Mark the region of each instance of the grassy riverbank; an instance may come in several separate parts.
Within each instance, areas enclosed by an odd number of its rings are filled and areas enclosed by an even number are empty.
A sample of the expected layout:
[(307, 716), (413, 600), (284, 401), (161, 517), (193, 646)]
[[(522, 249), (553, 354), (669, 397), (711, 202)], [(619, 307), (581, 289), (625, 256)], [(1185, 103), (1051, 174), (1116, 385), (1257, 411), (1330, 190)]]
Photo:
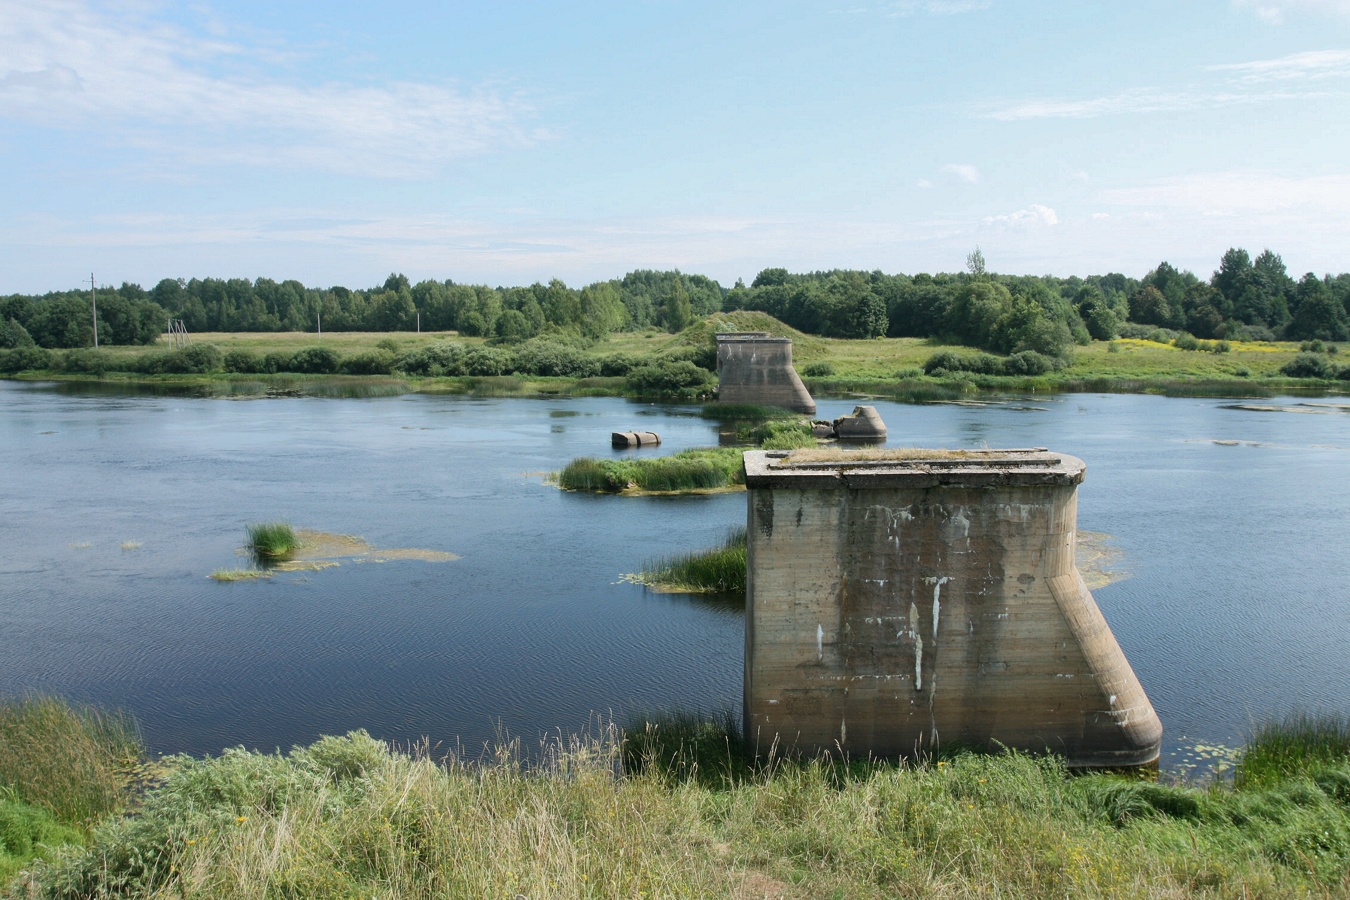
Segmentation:
[(986, 374), (968, 371), (924, 371), (936, 354), (975, 355), (973, 350), (914, 338), (830, 339), (799, 333), (760, 312), (715, 313), (676, 335), (653, 331), (615, 334), (595, 343), (564, 334), (546, 335), (523, 344), (493, 344), (453, 333), (207, 333), (194, 335), (191, 352), (139, 347), (106, 347), (99, 350), (41, 351), (41, 367), (8, 373), (11, 377), (85, 380), (185, 387), (217, 395), (314, 394), (325, 396), (374, 396), (411, 391), (534, 396), (567, 395), (642, 395), (689, 399), (705, 394), (716, 380), (693, 363), (711, 366), (712, 335), (718, 330), (762, 330), (793, 338), (795, 363), (812, 392), (822, 395), (876, 395), (908, 400), (955, 399), (981, 391), (1030, 392), (1100, 391), (1257, 397), (1294, 390), (1346, 391), (1350, 357), (1322, 352), (1332, 378), (1290, 378), (1280, 371), (1299, 356), (1300, 344), (1285, 342), (1247, 342), (1201, 343), (1194, 350), (1143, 338), (1096, 342), (1073, 348), (1069, 365), (1038, 374)]
[[(512, 748), (501, 748), (484, 760), (436, 759), (423, 748), (397, 753), (360, 731), (275, 755), (232, 749), (215, 758), (168, 757), (157, 762), (155, 780), (128, 791), (91, 826), (86, 820), (44, 833), (47, 846), (11, 851), (6, 897), (324, 898), (343, 897), (1118, 897), (1123, 898), (1344, 896), (1350, 889), (1350, 752), (1342, 741), (1346, 719), (1294, 722), (1302, 737), (1290, 743), (1283, 725), (1267, 728), (1239, 759), (1236, 782), (1189, 786), (1097, 774), (1074, 777), (1052, 758), (960, 754), (904, 765), (779, 760), (750, 768), (728, 723), (690, 717), (549, 744), (539, 765), (524, 766)], [(30, 752), (2, 771), (6, 799), (35, 780), (29, 767), (61, 772), (72, 785), (101, 775), (73, 762), (50, 763)], [(1254, 779), (1245, 768), (1271, 740), (1280, 745), (1281, 767)], [(112, 751), (108, 771), (126, 769)], [(12, 730), (0, 716), (0, 741)]]

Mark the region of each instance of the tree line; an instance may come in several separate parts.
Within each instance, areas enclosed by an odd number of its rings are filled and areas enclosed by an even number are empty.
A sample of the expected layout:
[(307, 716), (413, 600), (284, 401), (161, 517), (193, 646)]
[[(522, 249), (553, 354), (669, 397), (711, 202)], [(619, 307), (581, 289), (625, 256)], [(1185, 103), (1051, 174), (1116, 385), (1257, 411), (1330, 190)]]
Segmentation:
[[(988, 273), (978, 248), (969, 256), (964, 272), (911, 275), (845, 270), (793, 274), (782, 268), (765, 268), (748, 287), (740, 281), (728, 289), (706, 276), (644, 269), (575, 289), (556, 279), (523, 287), (494, 287), (427, 280), (412, 284), (402, 274), (391, 274), (381, 286), (366, 289), (308, 287), (292, 279), (164, 279), (149, 290), (127, 283), (97, 290), (99, 342), (110, 344), (151, 344), (173, 319), (191, 331), (448, 331), (514, 344), (555, 332), (595, 341), (617, 331), (660, 328), (674, 333), (716, 310), (760, 310), (805, 333), (841, 338), (906, 337), (936, 338), (1003, 354), (1026, 352), (1061, 357), (1072, 344), (1116, 338), (1187, 334), (1206, 340), (1350, 340), (1350, 274), (1290, 277), (1279, 255), (1267, 249), (1254, 259), (1244, 249), (1227, 250), (1209, 281), (1163, 262), (1139, 280), (1117, 273), (1085, 277), (1015, 276)], [(94, 328), (89, 293), (81, 290), (0, 297), (0, 347), (79, 348), (93, 344)]]

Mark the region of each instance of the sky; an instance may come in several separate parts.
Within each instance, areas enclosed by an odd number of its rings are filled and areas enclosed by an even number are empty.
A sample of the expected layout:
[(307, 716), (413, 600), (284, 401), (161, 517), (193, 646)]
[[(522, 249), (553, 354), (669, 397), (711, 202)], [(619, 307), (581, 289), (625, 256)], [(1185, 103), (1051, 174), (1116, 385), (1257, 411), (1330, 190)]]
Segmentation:
[(310, 286), (375, 287), (389, 275), (510, 286), (560, 278), (574, 288), (639, 269), (678, 269), (732, 284), (773, 266), (798, 272), (846, 267), (900, 273), (959, 271), (977, 245), (993, 273), (1142, 276), (1163, 260), (1208, 279), (1228, 247), (1279, 252), (1293, 277), (1350, 271), (1350, 0), (1077, 0), (848, 0), (447, 2), (316, 0), (167, 3), (150, 0), (0, 0), (0, 294), (74, 289), (93, 275), (101, 286), (196, 277), (297, 279)]

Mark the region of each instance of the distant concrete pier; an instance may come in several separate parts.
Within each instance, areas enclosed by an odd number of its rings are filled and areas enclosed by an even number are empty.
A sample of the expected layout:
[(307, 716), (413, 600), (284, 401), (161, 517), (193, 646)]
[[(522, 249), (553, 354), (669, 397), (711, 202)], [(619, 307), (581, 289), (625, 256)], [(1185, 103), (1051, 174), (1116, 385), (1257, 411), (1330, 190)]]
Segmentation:
[(725, 403), (751, 403), (777, 406), (810, 415), (815, 413), (817, 406), (792, 365), (792, 343), (790, 339), (773, 337), (764, 332), (736, 332), (717, 334), (719, 387), (718, 400)]
[(1086, 468), (1082, 460), (1037, 449), (970, 451), (751, 451), (745, 457), (748, 498), (748, 547), (744, 719), (747, 741), (762, 754), (772, 746), (860, 758), (914, 756), (946, 744), (1057, 753), (1075, 767), (1140, 766), (1157, 761), (1162, 725), (1074, 564), (1077, 492)]

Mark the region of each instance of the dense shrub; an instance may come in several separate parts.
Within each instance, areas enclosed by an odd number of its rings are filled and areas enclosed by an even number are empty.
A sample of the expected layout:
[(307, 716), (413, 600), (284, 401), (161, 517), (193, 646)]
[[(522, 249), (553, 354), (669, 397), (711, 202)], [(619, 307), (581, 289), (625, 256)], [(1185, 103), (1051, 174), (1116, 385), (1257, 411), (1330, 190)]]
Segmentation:
[(395, 361), (394, 368), (412, 375), (433, 377), (461, 373), (465, 345), (442, 342), (404, 353)]
[(292, 355), (289, 362), (288, 371), (307, 374), (332, 374), (337, 372), (341, 361), (340, 355), (332, 348), (320, 346), (303, 348)]
[(225, 353), (222, 362), (224, 372), (243, 374), (257, 374), (264, 371), (262, 359), (256, 354), (250, 351), (241, 349), (234, 349)]
[(1003, 359), (987, 353), (964, 354), (954, 351), (941, 351), (928, 358), (924, 365), (925, 375), (940, 371), (955, 372), (968, 372), (979, 374), (997, 375), (1003, 373)]
[(696, 396), (709, 390), (712, 385), (712, 374), (687, 360), (673, 362), (667, 361), (653, 365), (641, 366), (629, 372), (626, 379), (626, 387), (630, 393), (640, 396), (672, 396), (687, 397)]
[(343, 360), (340, 367), (341, 373), (355, 375), (386, 375), (392, 372), (395, 361), (394, 354), (386, 349), (377, 349), (372, 351), (357, 354)]
[(281, 351), (273, 351), (264, 354), (260, 362), (259, 372), (269, 374), (291, 371), (292, 355)]
[(600, 374), (601, 370), (597, 360), (576, 347), (543, 339), (534, 339), (521, 344), (516, 350), (514, 356), (514, 370), (519, 373), (538, 376), (587, 377)]
[(0, 350), (0, 372), (8, 374), (29, 370), (41, 370), (49, 368), (51, 364), (51, 351), (35, 346), (29, 346), (6, 350)]
[(508, 352), (487, 347), (470, 348), (463, 356), (458, 367), (459, 371), (447, 370), (446, 374), (459, 374), (473, 376), (499, 376), (512, 371), (513, 356)]
[(1031, 350), (1016, 352), (1002, 362), (1003, 374), (1022, 376), (1038, 376), (1049, 372), (1057, 368), (1057, 360)]
[(1293, 360), (1281, 367), (1280, 372), (1288, 377), (1303, 378), (1315, 378), (1324, 379), (1333, 377), (1336, 373), (1335, 368), (1324, 354), (1301, 352)]
[(106, 351), (89, 348), (67, 350), (62, 356), (59, 365), (60, 370), (67, 373), (96, 375), (101, 377), (104, 373), (117, 369), (112, 355)]
[(637, 367), (643, 364), (642, 358), (629, 354), (616, 353), (603, 357), (599, 360), (600, 370), (600, 375), (609, 377), (624, 376)]
[(184, 348), (161, 354), (153, 354), (147, 362), (154, 367), (151, 374), (203, 374), (219, 371), (223, 368), (223, 356), (219, 348), (210, 344), (192, 344)]
[(1189, 351), (1196, 351), (1200, 349), (1200, 343), (1198, 339), (1189, 333), (1181, 333), (1172, 342), (1173, 346), (1179, 349)]
[(824, 361), (807, 364), (802, 370), (802, 374), (807, 377), (829, 377), (836, 374), (835, 368), (831, 362)]

